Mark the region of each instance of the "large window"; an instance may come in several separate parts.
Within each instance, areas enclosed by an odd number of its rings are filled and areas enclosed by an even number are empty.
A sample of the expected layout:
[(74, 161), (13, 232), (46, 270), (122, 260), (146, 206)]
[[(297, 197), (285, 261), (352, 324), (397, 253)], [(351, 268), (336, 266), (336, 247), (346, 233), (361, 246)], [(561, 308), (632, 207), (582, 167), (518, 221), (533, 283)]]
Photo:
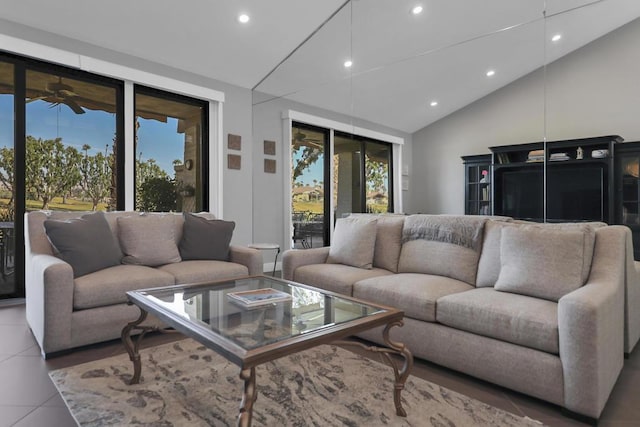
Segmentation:
[(83, 211), (116, 209), (118, 197), (117, 172), (115, 157), (118, 139), (116, 114), (117, 106), (117, 86), (103, 84), (95, 80), (73, 78), (67, 74), (38, 71), (27, 69), (26, 74), (26, 170), (25, 178), (26, 198), (26, 209), (71, 210)]
[[(132, 86), (135, 116), (130, 118), (136, 127), (125, 145), (125, 82), (69, 68), (8, 54), (0, 53), (0, 298), (24, 297), (24, 252), (24, 212), (39, 209), (73, 211), (125, 209), (125, 194), (135, 200), (135, 209), (153, 211), (195, 211), (208, 209), (208, 102), (138, 86)], [(125, 188), (125, 157), (135, 164), (135, 181), (135, 188)]]
[(135, 122), (136, 126), (135, 149), (135, 205), (137, 210), (150, 211), (174, 211), (193, 212), (207, 209), (207, 199), (206, 163), (208, 143), (205, 141), (207, 133), (204, 126), (208, 103), (191, 98), (181, 97), (137, 86), (135, 98)]

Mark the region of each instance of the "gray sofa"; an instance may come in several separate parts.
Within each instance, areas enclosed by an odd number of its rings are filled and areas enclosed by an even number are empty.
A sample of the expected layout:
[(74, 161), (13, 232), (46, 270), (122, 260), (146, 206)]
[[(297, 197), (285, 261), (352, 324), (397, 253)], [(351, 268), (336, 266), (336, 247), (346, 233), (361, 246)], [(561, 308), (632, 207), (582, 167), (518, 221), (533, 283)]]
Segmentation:
[[(87, 212), (53, 212), (37, 211), (25, 214), (26, 312), (27, 320), (45, 358), (64, 350), (120, 337), (122, 327), (139, 316), (139, 310), (134, 306), (127, 305), (126, 291), (152, 287), (228, 279), (251, 275), (262, 274), (263, 266), (262, 254), (257, 250), (233, 245), (229, 246), (229, 260), (194, 260), (175, 262), (155, 267), (129, 264), (116, 265), (74, 278), (74, 272), (71, 265), (54, 255), (54, 249), (45, 231), (44, 222), (48, 219), (67, 220), (80, 217)], [(140, 212), (106, 212), (105, 216), (114, 237), (118, 238), (118, 218), (140, 216)], [(184, 220), (182, 214), (170, 214), (173, 234), (176, 244), (181, 240)], [(147, 324), (161, 324), (150, 316)]]
[[(372, 221), (365, 216), (337, 220), (331, 247), (286, 251), (283, 256), (283, 278), (371, 301), (398, 307), (405, 311), (404, 327), (392, 329), (392, 338), (406, 344), (415, 356), (556, 404), (582, 416), (594, 419), (599, 418), (621, 370), (625, 351), (630, 352), (637, 342), (640, 328), (638, 313), (640, 285), (634, 265), (630, 229), (602, 224), (524, 224), (509, 219), (463, 216), (412, 215), (408, 216), (384, 216), (373, 219), (375, 227), (352, 224)], [(382, 344), (381, 330), (360, 334), (364, 338)], [(342, 221), (352, 221), (345, 227)]]

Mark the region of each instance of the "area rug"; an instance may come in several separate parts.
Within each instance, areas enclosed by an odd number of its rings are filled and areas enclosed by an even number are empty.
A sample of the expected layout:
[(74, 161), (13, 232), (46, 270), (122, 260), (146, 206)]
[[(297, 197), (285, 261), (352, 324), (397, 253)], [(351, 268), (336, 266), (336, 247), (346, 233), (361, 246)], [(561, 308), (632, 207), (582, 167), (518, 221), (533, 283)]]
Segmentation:
[[(522, 418), (413, 376), (409, 377), (402, 395), (403, 406), (408, 414), (408, 418), (396, 417), (393, 399), (393, 371), (388, 365), (358, 355), (342, 348), (327, 345), (312, 349), (259, 366), (256, 370), (258, 397), (254, 405), (253, 426), (520, 426), (538, 426), (542, 424), (528, 418)], [(49, 374), (78, 424), (82, 426), (235, 426), (244, 383), (239, 377), (239, 368), (191, 339), (142, 350), (142, 379), (139, 385), (126, 385), (132, 374), (132, 365), (126, 354), (53, 371)]]

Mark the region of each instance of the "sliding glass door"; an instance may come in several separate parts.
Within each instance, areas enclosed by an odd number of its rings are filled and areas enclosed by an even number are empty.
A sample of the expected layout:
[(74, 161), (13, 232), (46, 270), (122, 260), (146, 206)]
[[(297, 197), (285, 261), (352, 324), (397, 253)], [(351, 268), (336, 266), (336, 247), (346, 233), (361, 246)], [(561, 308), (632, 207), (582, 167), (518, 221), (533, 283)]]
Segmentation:
[[(292, 248), (309, 248), (329, 245), (331, 208), (334, 208), (334, 220), (354, 213), (381, 213), (393, 211), (392, 152), (392, 144), (341, 132), (300, 123), (292, 122), (292, 180), (291, 184), (292, 204)], [(333, 151), (330, 146), (330, 136), (333, 131)], [(333, 158), (328, 154), (333, 152)]]
[(0, 298), (14, 297), (23, 294), (17, 281), (15, 272), (16, 256), (16, 235), (15, 231), (16, 205), (15, 194), (16, 190), (15, 167), (15, 149), (14, 144), (15, 124), (15, 66), (11, 63), (0, 61)]
[(142, 87), (136, 85), (135, 102), (135, 120), (136, 126), (135, 147), (135, 205), (137, 210), (148, 211), (171, 211), (194, 212), (208, 209), (208, 183), (206, 178), (208, 174), (208, 150), (207, 131), (205, 126), (209, 108), (207, 102)]
[(321, 247), (328, 243), (328, 224), (329, 200), (325, 196), (328, 192), (325, 183), (329, 183), (328, 164), (329, 130), (294, 122), (292, 129), (292, 213), (292, 239), (294, 248), (302, 248)]
[(334, 159), (333, 194), (336, 219), (347, 216), (351, 213), (384, 213), (393, 211), (393, 202), (391, 188), (393, 188), (391, 180), (392, 150), (391, 144), (340, 132), (335, 132), (334, 141)]
[(26, 199), (26, 210), (44, 209), (70, 211), (113, 210), (117, 207), (118, 193), (116, 158), (116, 148), (118, 140), (116, 111), (118, 87), (111, 84), (103, 84), (99, 81), (74, 78), (72, 74), (26, 69), (26, 172), (25, 177)]

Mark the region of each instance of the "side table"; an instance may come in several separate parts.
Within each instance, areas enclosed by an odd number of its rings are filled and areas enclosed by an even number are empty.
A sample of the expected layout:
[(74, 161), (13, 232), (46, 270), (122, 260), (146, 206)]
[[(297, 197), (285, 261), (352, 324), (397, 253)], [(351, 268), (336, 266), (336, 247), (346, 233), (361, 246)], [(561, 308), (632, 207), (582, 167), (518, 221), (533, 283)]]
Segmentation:
[(276, 268), (278, 255), (280, 254), (280, 248), (279, 244), (271, 243), (252, 243), (246, 246), (248, 246), (248, 247), (260, 250), (277, 250), (276, 255), (274, 261), (273, 271), (272, 276), (275, 277)]

